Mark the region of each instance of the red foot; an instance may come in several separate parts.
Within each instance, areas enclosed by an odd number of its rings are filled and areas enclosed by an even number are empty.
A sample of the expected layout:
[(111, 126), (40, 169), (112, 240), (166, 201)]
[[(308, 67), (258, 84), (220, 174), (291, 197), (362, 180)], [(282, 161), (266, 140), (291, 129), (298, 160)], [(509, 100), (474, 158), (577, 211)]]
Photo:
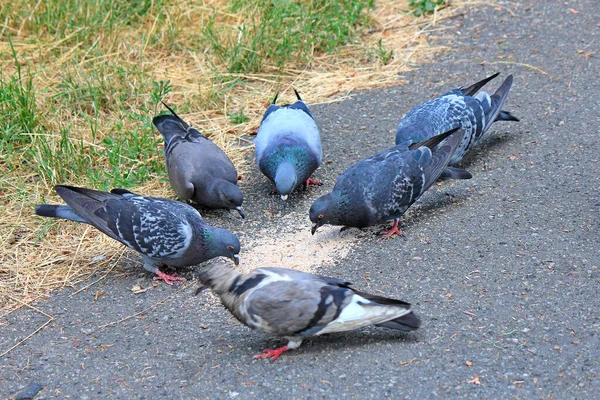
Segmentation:
[(322, 183), (315, 179), (309, 178), (306, 180), (305, 187), (307, 187), (312, 184), (313, 185), (318, 185), (318, 186), (322, 185)]
[(272, 361), (274, 361), (283, 353), (289, 349), (287, 345), (276, 349), (270, 350), (272, 349), (265, 349), (264, 352), (253, 357), (253, 359), (258, 359), (271, 358)]
[(169, 275), (159, 270), (156, 274), (157, 276), (154, 277), (154, 280), (162, 280), (166, 283), (170, 285), (173, 285), (173, 281), (185, 281), (186, 279), (182, 277), (176, 277), (175, 274)]
[(384, 234), (387, 239), (395, 234), (396, 234), (399, 236), (400, 236), (404, 237), (403, 233), (399, 230), (398, 225), (399, 220), (394, 220), (393, 226), (389, 230), (385, 230), (381, 232), (382, 236)]

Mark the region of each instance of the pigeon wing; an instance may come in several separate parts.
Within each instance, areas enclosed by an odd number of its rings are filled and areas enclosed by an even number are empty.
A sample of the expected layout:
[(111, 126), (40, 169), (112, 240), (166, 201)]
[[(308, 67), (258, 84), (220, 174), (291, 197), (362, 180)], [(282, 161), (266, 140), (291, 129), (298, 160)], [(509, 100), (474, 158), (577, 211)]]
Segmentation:
[[(175, 258), (182, 256), (192, 240), (192, 228), (188, 221), (182, 219), (173, 211), (174, 206), (179, 207), (179, 203), (167, 200), (134, 195), (129, 192), (124, 195), (102, 192), (89, 189), (59, 186), (56, 191), (74, 211), (92, 225), (112, 238), (145, 255), (154, 259)], [(182, 202), (180, 206), (189, 207)]]
[(249, 319), (254, 324), (261, 330), (281, 336), (308, 336), (317, 333), (325, 326), (339, 316), (343, 305), (347, 298), (352, 295), (351, 290), (327, 284), (311, 277), (311, 279), (282, 280), (273, 282), (260, 287), (248, 294), (244, 302)]

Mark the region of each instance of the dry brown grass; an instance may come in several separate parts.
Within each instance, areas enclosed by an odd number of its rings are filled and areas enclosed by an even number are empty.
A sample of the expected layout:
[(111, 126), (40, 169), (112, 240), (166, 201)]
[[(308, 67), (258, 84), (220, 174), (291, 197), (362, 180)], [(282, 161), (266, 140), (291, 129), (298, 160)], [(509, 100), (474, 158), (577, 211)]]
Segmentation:
[[(401, 84), (400, 75), (413, 65), (427, 61), (441, 48), (427, 38), (434, 21), (451, 17), (459, 11), (457, 4), (430, 17), (417, 19), (405, 13), (405, 1), (379, 0), (370, 14), (373, 28), (360, 37), (360, 42), (345, 46), (332, 54), (316, 54), (310, 65), (289, 65), (283, 70), (265, 65), (260, 73), (242, 76), (244, 83), (230, 90), (223, 103), (211, 102), (211, 93), (218, 90), (208, 52), (186, 50), (196, 48), (194, 28), (204, 23), (209, 10), (223, 9), (224, 1), (192, 2), (177, 0), (170, 3), (168, 15), (169, 24), (148, 18), (139, 30), (116, 33), (99, 33), (98, 39), (91, 44), (66, 40), (55, 41), (43, 32), (34, 34), (28, 21), (4, 21), (4, 30), (10, 33), (21, 62), (33, 70), (33, 83), (37, 89), (35, 102), (46, 132), (42, 139), (52, 143), (58, 141), (60, 128), (69, 123), (76, 139), (101, 147), (103, 137), (111, 136), (111, 127), (121, 119), (126, 128), (140, 122), (126, 119), (122, 110), (148, 107), (148, 97), (133, 93), (134, 86), (112, 71), (105, 84), (114, 90), (105, 100), (106, 107), (99, 112), (102, 122), (93, 136), (88, 119), (81, 117), (94, 114), (87, 102), (77, 103), (78, 113), (69, 110), (55, 111), (57, 88), (64, 78), (63, 74), (72, 54), (89, 46), (103, 47), (103, 57), (79, 58), (77, 65), (72, 65), (74, 80), (84, 81), (90, 68), (105, 65), (108, 72), (116, 60), (132, 68), (136, 67), (151, 80), (170, 80), (173, 90), (165, 100), (172, 105), (187, 104), (190, 111), (181, 116), (206, 133), (232, 157), (238, 168), (244, 170), (246, 155), (238, 146), (242, 134), (255, 131), (266, 105), (278, 90), (283, 101), (293, 100), (292, 88), (296, 87), (309, 104), (335, 102), (346, 98), (358, 90)], [(40, 177), (27, 168), (25, 160), (8, 171), (4, 157), (0, 162), (2, 215), (0, 219), (0, 317), (47, 295), (56, 288), (77, 285), (95, 275), (99, 277), (121, 270), (125, 258), (137, 259), (136, 255), (91, 227), (67, 222), (58, 223), (33, 216), (33, 208), (37, 203), (59, 201), (51, 189), (55, 183), (86, 184), (83, 176), (62, 176), (60, 171)], [(145, 194), (174, 197), (163, 176), (155, 176), (134, 190)], [(8, 41), (2, 36), (0, 46), (2, 69), (8, 75), (15, 72)], [(394, 51), (394, 56), (386, 66), (370, 55), (381, 38), (384, 48)], [(242, 110), (250, 118), (247, 122), (234, 126), (228, 117), (232, 110)], [(173, 24), (185, 27), (187, 34), (180, 35), (177, 43), (172, 43), (167, 28)], [(239, 16), (222, 14), (222, 18), (238, 23)], [(89, 160), (100, 169), (105, 163), (104, 159)], [(155, 161), (162, 158), (161, 149), (156, 147)], [(131, 168), (136, 168), (149, 160), (137, 160)], [(123, 101), (118, 95), (127, 91)], [(36, 65), (44, 65), (43, 69), (36, 70)]]

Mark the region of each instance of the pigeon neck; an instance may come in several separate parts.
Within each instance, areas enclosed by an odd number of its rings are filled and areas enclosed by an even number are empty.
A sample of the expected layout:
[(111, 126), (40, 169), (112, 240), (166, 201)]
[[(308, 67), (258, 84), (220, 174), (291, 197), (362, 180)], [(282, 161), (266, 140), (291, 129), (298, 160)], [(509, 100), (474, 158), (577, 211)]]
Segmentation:
[(220, 296), (225, 293), (226, 293), (233, 283), (240, 275), (237, 271), (223, 263), (217, 262), (208, 265), (200, 269), (198, 277), (203, 284), (209, 287)]

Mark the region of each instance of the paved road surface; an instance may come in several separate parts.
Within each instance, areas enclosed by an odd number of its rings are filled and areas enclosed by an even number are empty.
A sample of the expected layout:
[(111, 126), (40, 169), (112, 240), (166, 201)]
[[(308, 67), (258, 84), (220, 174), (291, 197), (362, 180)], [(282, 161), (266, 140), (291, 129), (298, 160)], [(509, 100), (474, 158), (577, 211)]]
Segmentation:
[[(449, 52), (406, 75), (407, 85), (362, 93), (345, 102), (313, 109), (321, 126), (326, 162), (316, 175), (326, 184), (291, 197), (289, 209), (283, 211), (277, 198), (268, 196), (269, 184), (257, 174), (246, 181), (248, 221), (241, 223), (235, 215), (225, 216), (225, 224), (241, 235), (245, 254), (252, 254), (248, 244), (267, 236), (284, 237), (287, 242), (273, 245), (289, 266), (301, 243), (309, 249), (303, 267), (353, 281), (357, 287), (409, 300), (423, 320), (423, 328), (411, 335), (377, 328), (307, 340), (299, 350), (285, 354), (277, 362), (251, 360), (262, 348), (282, 345), (282, 341), (250, 331), (231, 318), (207, 291), (193, 298), (194, 285), (176, 287), (158, 286), (139, 296), (129, 290), (137, 283), (148, 284), (150, 277), (136, 265), (127, 266), (88, 290), (70, 298), (71, 290), (63, 291), (37, 306), (56, 318), (49, 326), (0, 361), (0, 397), (10, 396), (30, 382), (44, 386), (37, 398), (377, 398), (597, 398), (600, 391), (600, 301), (597, 296), (600, 279), (599, 199), (600, 47), (600, 3), (596, 0), (551, 1), (499, 2), (500, 8), (483, 7), (445, 24), (458, 32)], [(357, 160), (389, 146), (400, 117), (412, 107), (459, 84), (469, 84), (498, 70), (504, 75), (489, 86), (493, 90), (509, 72), (516, 77), (506, 108), (523, 119), (521, 123), (499, 123), (463, 164), (474, 174), (473, 180), (436, 185), (400, 222), (407, 239), (378, 240), (374, 229), (337, 234), (335, 229), (321, 229), (311, 242), (307, 209), (314, 199), (331, 188), (338, 173)], [(46, 320), (41, 314), (26, 310), (11, 315), (1, 326), (0, 349), (7, 349)], [(126, 321), (104, 328), (100, 326), (152, 307), (163, 298), (165, 302)], [(313, 253), (319, 240), (330, 253)], [(216, 213), (211, 221), (224, 223)], [(94, 302), (96, 292), (106, 292)]]

